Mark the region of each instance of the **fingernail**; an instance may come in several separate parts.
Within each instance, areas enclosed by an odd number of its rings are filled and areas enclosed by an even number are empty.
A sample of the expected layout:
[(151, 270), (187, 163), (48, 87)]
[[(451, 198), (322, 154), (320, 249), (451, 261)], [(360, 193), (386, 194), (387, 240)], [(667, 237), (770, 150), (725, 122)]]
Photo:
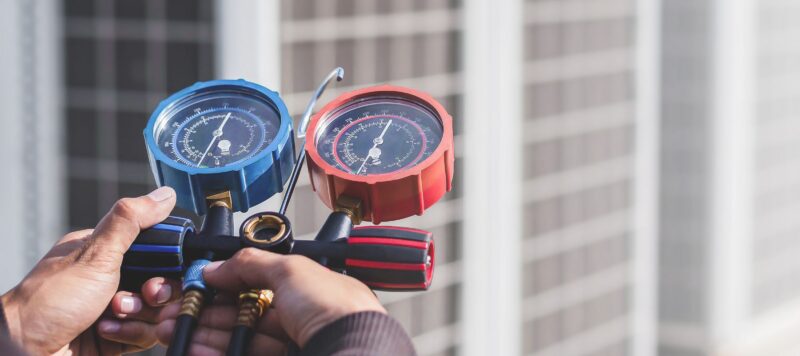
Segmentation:
[(161, 187), (151, 192), (147, 196), (153, 200), (157, 202), (165, 201), (170, 198), (174, 195), (174, 191), (172, 188), (164, 186), (166, 187)]
[(159, 289), (157, 293), (156, 298), (157, 303), (162, 304), (166, 302), (171, 298), (172, 290), (171, 285), (167, 284), (162, 284)]
[(129, 296), (124, 296), (121, 298), (120, 309), (121, 313), (127, 314), (139, 312), (142, 306), (140, 299), (135, 297)]
[(99, 324), (99, 328), (101, 332), (109, 334), (118, 332), (121, 328), (121, 323), (118, 322), (113, 320), (102, 320)]

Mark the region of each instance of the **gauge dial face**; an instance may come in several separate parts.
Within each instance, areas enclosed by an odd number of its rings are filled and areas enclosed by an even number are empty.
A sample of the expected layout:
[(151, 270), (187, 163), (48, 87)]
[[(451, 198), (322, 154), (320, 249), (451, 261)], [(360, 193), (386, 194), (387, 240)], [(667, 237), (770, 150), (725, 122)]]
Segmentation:
[(154, 133), (159, 149), (171, 159), (188, 166), (200, 168), (215, 168), (228, 166), (248, 159), (265, 149), (277, 136), (280, 126), (280, 118), (276, 109), (265, 99), (247, 92), (217, 90), (190, 96), (178, 102), (159, 116)]
[(332, 166), (349, 174), (366, 176), (393, 173), (415, 166), (433, 154), (442, 139), (443, 127), (441, 120), (426, 106), (400, 97), (373, 97), (352, 102), (328, 114), (317, 130), (315, 145), (322, 159)]

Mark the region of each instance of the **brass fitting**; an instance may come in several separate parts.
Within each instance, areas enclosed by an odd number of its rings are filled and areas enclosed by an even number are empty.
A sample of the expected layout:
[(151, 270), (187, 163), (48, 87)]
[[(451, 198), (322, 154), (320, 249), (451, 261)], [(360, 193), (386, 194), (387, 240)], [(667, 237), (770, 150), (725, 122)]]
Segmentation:
[(240, 307), (237, 319), (237, 324), (251, 328), (255, 325), (256, 321), (263, 315), (264, 311), (270, 307), (273, 299), (274, 293), (270, 290), (257, 290), (252, 290), (244, 291), (239, 294)]
[(219, 193), (208, 195), (206, 198), (207, 207), (222, 206), (232, 210), (232, 199), (230, 191), (224, 191)]
[(203, 305), (204, 297), (202, 292), (195, 290), (189, 290), (184, 294), (179, 315), (185, 314), (197, 318)]
[(342, 195), (337, 198), (335, 206), (334, 211), (338, 212), (342, 212), (348, 215), (354, 225), (359, 225), (362, 221), (361, 200), (346, 195)]
[[(244, 237), (254, 243), (259, 244), (264, 242), (271, 243), (276, 241), (280, 238), (283, 237), (287, 230), (286, 222), (277, 216), (273, 215), (263, 215), (248, 219), (242, 229)], [(258, 230), (264, 228), (276, 228), (278, 231), (272, 236), (264, 240), (259, 240), (255, 237)]]

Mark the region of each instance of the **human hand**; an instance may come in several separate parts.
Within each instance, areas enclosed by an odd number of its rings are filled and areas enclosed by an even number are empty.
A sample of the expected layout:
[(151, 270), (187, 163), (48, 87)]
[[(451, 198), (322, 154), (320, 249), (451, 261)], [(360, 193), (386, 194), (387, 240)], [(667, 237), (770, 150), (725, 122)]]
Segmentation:
[[(236, 326), (239, 309), (237, 302), (238, 295), (218, 290), (212, 303), (204, 307), (198, 321), (198, 325), (193, 334), (187, 354), (191, 356), (220, 356), (225, 355), (233, 330)], [(269, 308), (256, 323), (248, 350), (248, 355), (282, 355), (286, 354), (288, 344), (291, 340), (282, 328), (276, 314)], [(171, 343), (175, 328), (175, 323), (181, 308), (180, 303), (172, 303), (162, 309), (160, 313), (156, 333), (159, 343), (167, 345)]]
[[(172, 303), (181, 297), (179, 281), (169, 280), (162, 277), (155, 277), (145, 282), (141, 288), (141, 293), (134, 293), (126, 291), (120, 291), (115, 294), (102, 317), (96, 325), (97, 332), (102, 339), (99, 344), (99, 354), (106, 355), (133, 352), (149, 349), (157, 344), (156, 330), (160, 311), (168, 305), (179, 305), (179, 303)], [(95, 333), (90, 333), (93, 337)]]
[[(123, 256), (140, 231), (165, 219), (175, 205), (175, 191), (165, 187), (156, 190), (143, 197), (120, 199), (94, 230), (77, 231), (63, 236), (18, 285), (1, 297), (11, 337), (30, 354), (116, 354), (150, 346), (154, 343), (152, 323), (157, 312), (151, 306), (162, 304), (165, 286), (176, 292), (178, 287), (162, 280), (152, 280), (145, 283), (142, 297), (146, 302), (146, 306), (126, 292), (117, 293)], [(110, 319), (99, 323), (99, 334), (110, 340), (102, 340), (92, 326), (104, 312), (111, 301), (111, 312), (123, 318), (116, 333), (110, 332), (116, 326)], [(132, 345), (119, 344), (123, 340), (133, 341)]]
[[(271, 307), (256, 326), (251, 348), (253, 354), (278, 354), (285, 350), (287, 342), (291, 340), (303, 347), (313, 335), (323, 327), (344, 316), (363, 311), (386, 312), (372, 291), (358, 280), (332, 271), (307, 258), (300, 256), (286, 256), (249, 248), (238, 252), (234, 257), (224, 262), (213, 262), (204, 269), (205, 283), (223, 292), (212, 305), (204, 309), (190, 349), (190, 354), (222, 355), (225, 351), (238, 314), (238, 307), (233, 303), (240, 290), (257, 289), (271, 289), (275, 296)], [(179, 307), (171, 305), (163, 309), (157, 331), (157, 336), (162, 343), (168, 343), (173, 331)]]

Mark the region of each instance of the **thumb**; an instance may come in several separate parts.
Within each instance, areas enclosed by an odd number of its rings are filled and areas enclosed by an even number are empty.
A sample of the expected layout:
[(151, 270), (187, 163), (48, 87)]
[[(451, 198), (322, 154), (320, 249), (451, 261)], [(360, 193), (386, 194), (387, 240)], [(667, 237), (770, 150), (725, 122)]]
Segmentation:
[(148, 228), (166, 219), (175, 205), (176, 198), (174, 190), (168, 187), (161, 187), (144, 196), (133, 198), (125, 198), (118, 200), (112, 208), (99, 223), (92, 234), (91, 239), (82, 257), (93, 260), (98, 256), (109, 256), (118, 258), (121, 263), (121, 257), (125, 253), (142, 229)]

